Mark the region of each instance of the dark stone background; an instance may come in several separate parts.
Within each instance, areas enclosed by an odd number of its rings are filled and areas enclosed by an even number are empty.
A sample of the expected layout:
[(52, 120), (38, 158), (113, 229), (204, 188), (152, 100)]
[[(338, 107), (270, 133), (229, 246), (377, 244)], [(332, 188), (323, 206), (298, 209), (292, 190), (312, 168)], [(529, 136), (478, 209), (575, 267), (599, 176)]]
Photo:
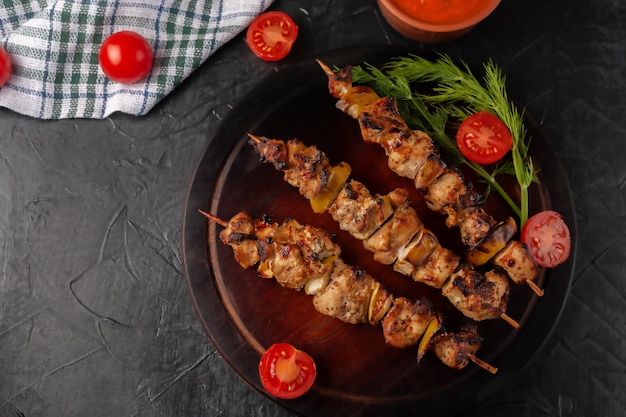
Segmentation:
[[(335, 48), (373, 44), (417, 46), (393, 32), (383, 20), (373, 0), (277, 0), (273, 7), (290, 13), (299, 24), (301, 37), (292, 54), (279, 65), (260, 62), (248, 50), (241, 35), (228, 43), (146, 117), (138, 118), (119, 114), (102, 121), (84, 120), (40, 121), (0, 109), (0, 416), (92, 416), (287, 416), (292, 415), (251, 389), (234, 374), (208, 341), (191, 306), (181, 267), (180, 228), (185, 193), (198, 157), (226, 114), (248, 92), (279, 66)], [(569, 174), (578, 220), (578, 249), (573, 284), (562, 318), (544, 350), (514, 383), (464, 416), (622, 416), (626, 414), (626, 163), (626, 3), (622, 0), (573, 1), (559, 0), (504, 0), (496, 12), (466, 37), (436, 48), (475, 63), (492, 57), (506, 72), (511, 95), (519, 99), (540, 122)]]

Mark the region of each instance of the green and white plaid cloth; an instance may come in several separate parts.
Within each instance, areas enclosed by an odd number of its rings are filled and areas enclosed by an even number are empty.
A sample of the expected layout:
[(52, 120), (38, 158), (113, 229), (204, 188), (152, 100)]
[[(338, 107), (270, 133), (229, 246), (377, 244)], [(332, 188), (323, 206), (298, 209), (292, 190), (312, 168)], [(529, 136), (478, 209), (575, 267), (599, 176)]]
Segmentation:
[[(251, 20), (266, 9), (274, 0), (3, 0), (0, 10), (0, 43), (11, 56), (13, 71), (11, 78), (0, 90), (0, 106), (9, 108), (19, 113), (42, 119), (87, 118), (101, 119), (116, 111), (143, 116), (196, 69), (215, 51), (247, 27)], [(108, 80), (98, 65), (98, 53), (102, 41), (112, 34), (122, 30), (132, 30), (144, 36), (154, 49), (154, 65), (147, 78), (135, 84), (125, 85)]]

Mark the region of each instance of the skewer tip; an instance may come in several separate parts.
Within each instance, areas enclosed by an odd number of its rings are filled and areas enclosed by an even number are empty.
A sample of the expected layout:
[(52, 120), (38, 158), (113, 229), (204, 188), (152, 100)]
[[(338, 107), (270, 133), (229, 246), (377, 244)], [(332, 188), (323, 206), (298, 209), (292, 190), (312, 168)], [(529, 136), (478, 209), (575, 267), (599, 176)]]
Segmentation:
[(318, 64), (327, 75), (332, 75), (334, 74), (331, 68), (327, 66), (324, 62), (319, 59), (315, 59)]
[(497, 374), (498, 368), (496, 367), (491, 365), (472, 354), (468, 354), (468, 358), (477, 365), (484, 369), (493, 374)]
[(215, 216), (200, 209), (198, 209), (198, 212), (210, 220), (220, 225), (221, 226), (225, 227), (227, 226), (227, 222)]
[(516, 329), (517, 329), (520, 327), (519, 323), (505, 313), (502, 313), (500, 317), (504, 320), (510, 325)]
[(537, 286), (534, 282), (530, 280), (526, 280), (527, 285), (531, 288), (532, 291), (540, 297), (544, 295), (544, 290)]
[(261, 138), (257, 136), (252, 134), (253, 133), (247, 133), (247, 134), (251, 140), (252, 139), (254, 142), (259, 143), (263, 142)]

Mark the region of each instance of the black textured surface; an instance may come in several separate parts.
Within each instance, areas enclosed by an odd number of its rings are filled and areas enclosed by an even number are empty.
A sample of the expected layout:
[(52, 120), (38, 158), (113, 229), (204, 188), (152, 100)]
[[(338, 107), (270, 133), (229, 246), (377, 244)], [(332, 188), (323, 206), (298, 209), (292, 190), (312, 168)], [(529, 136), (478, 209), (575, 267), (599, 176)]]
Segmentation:
[[(277, 0), (274, 7), (289, 12), (300, 26), (301, 38), (292, 54), (281, 64), (264, 64), (249, 53), (241, 35), (223, 48), (145, 118), (116, 115), (104, 121), (74, 120), (43, 122), (0, 109), (0, 416), (288, 416), (292, 415), (249, 388), (232, 372), (208, 342), (190, 303), (181, 268), (180, 229), (184, 195), (199, 155), (233, 105), (276, 68), (328, 50), (370, 44), (419, 46), (395, 34), (382, 20), (373, 0)], [(563, 315), (547, 346), (511, 385), (464, 416), (624, 416), (626, 408), (626, 200), (626, 69), (626, 4), (621, 0), (574, 1), (504, 0), (496, 13), (463, 39), (434, 48), (476, 64), (492, 57), (506, 72), (511, 94), (526, 105), (542, 126), (568, 172), (577, 211), (579, 240), (574, 281)]]

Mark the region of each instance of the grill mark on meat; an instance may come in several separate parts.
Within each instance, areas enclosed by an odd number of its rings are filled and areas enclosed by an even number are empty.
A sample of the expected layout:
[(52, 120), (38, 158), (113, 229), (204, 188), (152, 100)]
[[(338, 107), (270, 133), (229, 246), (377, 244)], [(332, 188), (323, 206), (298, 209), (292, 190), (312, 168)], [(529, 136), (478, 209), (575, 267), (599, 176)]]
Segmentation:
[(354, 200), (358, 199), (359, 194), (353, 189), (352, 184), (351, 182), (348, 182), (345, 187), (344, 189), (346, 192), (346, 197), (349, 199)]

